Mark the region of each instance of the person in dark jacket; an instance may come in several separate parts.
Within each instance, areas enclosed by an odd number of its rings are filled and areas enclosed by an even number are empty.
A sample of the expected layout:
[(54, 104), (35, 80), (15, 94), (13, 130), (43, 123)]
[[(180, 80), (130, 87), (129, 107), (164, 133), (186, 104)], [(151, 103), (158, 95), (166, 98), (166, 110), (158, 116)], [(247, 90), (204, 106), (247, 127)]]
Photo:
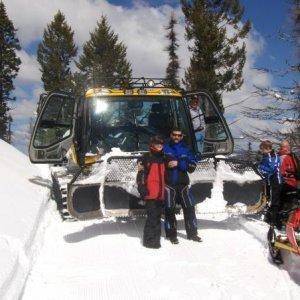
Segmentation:
[(149, 148), (150, 152), (144, 155), (138, 162), (138, 171), (137, 180), (138, 190), (141, 196), (146, 201), (146, 206), (147, 216), (143, 236), (143, 245), (148, 248), (160, 248), (161, 226), (161, 217), (163, 208), (163, 204), (165, 192), (165, 161), (163, 151), (163, 138), (156, 136), (151, 139)]
[(263, 155), (260, 163), (258, 167), (265, 180), (267, 191), (270, 201), (270, 207), (269, 211), (267, 215), (267, 221), (279, 228), (281, 227), (281, 223), (279, 219), (278, 213), (280, 205), (280, 201), (282, 184), (282, 179), (280, 171), (280, 158), (278, 154), (276, 154), (272, 147), (272, 142), (265, 140), (260, 145), (260, 149)]
[(174, 128), (171, 132), (169, 141), (164, 146), (164, 152), (167, 161), (166, 180), (165, 216), (165, 226), (166, 236), (173, 244), (178, 244), (177, 231), (177, 224), (175, 215), (176, 203), (180, 204), (182, 206), (184, 215), (185, 227), (188, 239), (199, 242), (202, 240), (198, 235), (197, 230), (197, 221), (195, 213), (195, 204), (192, 196), (189, 190), (189, 179), (188, 172), (191, 173), (196, 169), (196, 159), (194, 155), (183, 141), (183, 132), (178, 128)]

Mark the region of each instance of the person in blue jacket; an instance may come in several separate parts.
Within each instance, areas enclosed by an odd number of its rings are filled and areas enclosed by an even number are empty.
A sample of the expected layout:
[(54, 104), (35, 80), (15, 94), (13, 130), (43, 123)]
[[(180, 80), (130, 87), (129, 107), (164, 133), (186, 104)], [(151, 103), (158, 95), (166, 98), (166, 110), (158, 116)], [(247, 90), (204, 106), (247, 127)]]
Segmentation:
[(165, 199), (165, 227), (166, 237), (174, 244), (178, 244), (177, 231), (177, 223), (175, 215), (176, 208), (176, 204), (180, 204), (183, 210), (184, 216), (185, 227), (188, 239), (199, 242), (202, 240), (198, 235), (197, 230), (197, 221), (195, 213), (195, 205), (194, 200), (189, 190), (189, 179), (188, 172), (191, 173), (196, 169), (196, 158), (192, 152), (183, 141), (183, 134), (180, 128), (173, 128), (170, 135), (170, 140), (165, 144), (163, 149), (167, 164), (165, 181), (166, 183), (165, 188), (166, 192)]
[(265, 180), (267, 188), (267, 193), (269, 197), (270, 201), (270, 207), (266, 220), (268, 222), (280, 229), (281, 225), (278, 215), (280, 204), (280, 199), (282, 183), (282, 178), (280, 172), (280, 157), (273, 149), (272, 142), (266, 140), (261, 143), (259, 148), (263, 155), (260, 163), (258, 167), (259, 170), (263, 176)]

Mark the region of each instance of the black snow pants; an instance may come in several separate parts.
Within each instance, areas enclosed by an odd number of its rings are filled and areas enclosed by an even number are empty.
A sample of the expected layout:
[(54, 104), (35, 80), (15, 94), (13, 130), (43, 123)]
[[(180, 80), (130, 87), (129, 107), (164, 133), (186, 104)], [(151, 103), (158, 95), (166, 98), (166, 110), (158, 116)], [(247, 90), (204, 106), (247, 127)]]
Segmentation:
[(276, 226), (280, 228), (281, 226), (281, 221), (279, 217), (279, 210), (281, 206), (281, 191), (282, 187), (281, 183), (279, 183), (277, 178), (275, 177), (277, 176), (271, 176), (269, 179), (267, 187), (267, 193), (269, 197), (270, 201), (270, 207), (268, 213), (269, 215), (267, 219), (268, 219), (271, 224)]
[(146, 200), (146, 211), (147, 215), (146, 222), (144, 228), (143, 241), (143, 245), (148, 248), (160, 248), (161, 226), (161, 218), (162, 214), (163, 202), (158, 200)]
[(180, 204), (183, 210), (185, 226), (186, 232), (188, 237), (191, 237), (197, 235), (197, 221), (195, 213), (194, 201), (187, 185), (179, 185), (174, 187), (166, 186), (165, 205), (165, 230), (167, 238), (177, 237), (177, 223), (175, 214), (176, 212), (176, 204)]

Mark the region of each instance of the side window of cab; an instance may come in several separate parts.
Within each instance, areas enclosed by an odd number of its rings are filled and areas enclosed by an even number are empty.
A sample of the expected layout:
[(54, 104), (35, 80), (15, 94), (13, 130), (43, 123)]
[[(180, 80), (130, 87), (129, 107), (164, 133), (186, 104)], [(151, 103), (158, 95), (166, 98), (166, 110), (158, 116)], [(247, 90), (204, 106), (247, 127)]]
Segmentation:
[(75, 103), (75, 99), (69, 95), (57, 93), (53, 93), (46, 98), (36, 121), (29, 148), (29, 155), (32, 162), (41, 163), (61, 162), (65, 153), (71, 145), (73, 135)]

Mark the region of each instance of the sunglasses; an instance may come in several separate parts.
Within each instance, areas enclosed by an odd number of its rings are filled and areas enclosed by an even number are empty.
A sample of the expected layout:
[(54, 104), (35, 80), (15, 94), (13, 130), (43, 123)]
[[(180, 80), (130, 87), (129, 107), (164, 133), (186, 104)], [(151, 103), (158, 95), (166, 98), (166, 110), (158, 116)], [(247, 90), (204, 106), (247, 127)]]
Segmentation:
[(184, 135), (182, 134), (176, 134), (172, 133), (172, 136), (177, 137), (182, 137)]

